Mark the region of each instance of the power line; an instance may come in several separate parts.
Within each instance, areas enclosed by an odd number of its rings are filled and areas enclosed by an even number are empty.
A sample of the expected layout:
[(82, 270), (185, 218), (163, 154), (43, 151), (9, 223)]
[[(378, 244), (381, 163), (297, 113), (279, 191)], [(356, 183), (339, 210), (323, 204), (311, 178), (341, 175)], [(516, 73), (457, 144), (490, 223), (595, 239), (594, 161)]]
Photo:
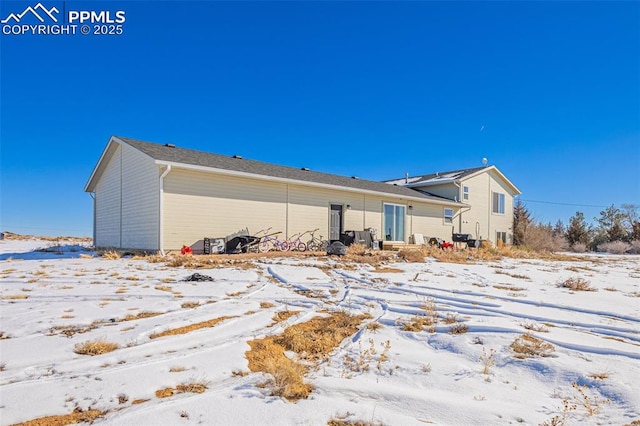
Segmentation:
[(521, 199), (523, 202), (538, 203), (556, 205), (572, 206), (583, 207), (604, 208), (611, 207), (608, 205), (597, 205), (581, 204), (569, 203), (553, 202), (549, 201), (531, 200)]

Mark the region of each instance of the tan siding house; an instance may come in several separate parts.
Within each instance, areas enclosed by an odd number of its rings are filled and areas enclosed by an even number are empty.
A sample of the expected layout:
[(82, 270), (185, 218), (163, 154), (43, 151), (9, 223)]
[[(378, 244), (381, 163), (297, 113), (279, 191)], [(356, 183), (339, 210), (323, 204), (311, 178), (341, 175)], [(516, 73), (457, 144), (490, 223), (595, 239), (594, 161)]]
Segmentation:
[(443, 219), (443, 210), (451, 211), (451, 216), (458, 215), (461, 209), (468, 208), (464, 203), (397, 185), (345, 177), (179, 148), (172, 145), (161, 145), (114, 136), (109, 141), (85, 188), (94, 198), (94, 242), (97, 247), (155, 250), (178, 250), (184, 245), (194, 245), (205, 237), (222, 237), (247, 227), (252, 233), (268, 228), (282, 232), (284, 237), (318, 228), (321, 235), (328, 239), (338, 239), (341, 231), (375, 229), (378, 238), (389, 241), (408, 242), (411, 234), (416, 233), (448, 239), (452, 231), (452, 224)]
[[(506, 243), (511, 243), (513, 236), (513, 215), (514, 197), (520, 194), (519, 190), (494, 166), (483, 167), (409, 177), (387, 181), (387, 183), (404, 186), (464, 203), (465, 206), (453, 213), (453, 217), (449, 224), (454, 233), (471, 234), (474, 239), (487, 240), (495, 244), (500, 240)], [(451, 231), (447, 238), (451, 239)]]

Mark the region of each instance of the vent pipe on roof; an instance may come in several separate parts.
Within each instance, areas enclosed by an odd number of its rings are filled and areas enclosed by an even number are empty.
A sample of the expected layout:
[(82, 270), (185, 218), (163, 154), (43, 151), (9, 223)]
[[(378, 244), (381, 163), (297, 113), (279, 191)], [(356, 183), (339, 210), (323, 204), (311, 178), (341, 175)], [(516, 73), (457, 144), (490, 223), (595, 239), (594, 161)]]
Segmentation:
[(305, 167), (302, 167), (301, 170), (306, 171), (310, 171), (310, 169)]
[(165, 147), (175, 148), (176, 146), (176, 145), (171, 143), (167, 143), (166, 142)]
[(232, 159), (233, 158), (238, 159), (242, 159), (243, 157), (239, 155), (233, 155)]
[(353, 176), (350, 178), (355, 179), (359, 179), (357, 176)]
[(405, 174), (405, 184), (408, 184), (409, 174), (407, 171)]

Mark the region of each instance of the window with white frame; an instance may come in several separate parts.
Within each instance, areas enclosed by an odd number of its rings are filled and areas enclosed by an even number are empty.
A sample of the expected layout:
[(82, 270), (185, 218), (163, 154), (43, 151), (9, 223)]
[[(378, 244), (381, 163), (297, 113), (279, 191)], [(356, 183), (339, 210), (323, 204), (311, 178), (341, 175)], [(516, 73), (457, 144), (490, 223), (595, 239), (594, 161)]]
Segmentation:
[(493, 213), (504, 214), (505, 212), (505, 194), (496, 192), (493, 192), (493, 198), (492, 209)]
[(469, 200), (469, 187), (467, 186), (463, 186), (463, 200), (465, 201)]
[(505, 232), (497, 231), (496, 234), (496, 243), (498, 243), (500, 241), (504, 244), (508, 243), (507, 242), (507, 233)]
[(452, 223), (453, 221), (453, 209), (449, 208), (444, 208), (444, 222), (447, 223)]
[(385, 240), (388, 241), (405, 241), (405, 205), (384, 204), (384, 212), (383, 216), (384, 220)]

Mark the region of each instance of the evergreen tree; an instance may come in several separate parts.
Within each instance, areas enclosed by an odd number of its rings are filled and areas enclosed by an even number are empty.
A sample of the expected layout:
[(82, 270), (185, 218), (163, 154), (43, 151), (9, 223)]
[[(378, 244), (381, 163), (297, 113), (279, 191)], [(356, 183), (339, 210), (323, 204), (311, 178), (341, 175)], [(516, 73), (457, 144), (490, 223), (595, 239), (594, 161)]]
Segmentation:
[(519, 198), (514, 207), (513, 234), (513, 244), (517, 246), (526, 244), (526, 238), (527, 230), (533, 223), (530, 213), (526, 207)]
[(566, 238), (569, 244), (572, 246), (577, 243), (589, 244), (589, 230), (584, 217), (583, 213), (578, 211), (575, 215), (570, 218), (568, 226), (566, 232)]
[(555, 225), (553, 229), (553, 236), (556, 237), (562, 237), (564, 238), (566, 231), (565, 227), (562, 221), (558, 220)]
[(611, 206), (600, 212), (600, 218), (595, 218), (599, 224), (598, 227), (606, 237), (607, 241), (611, 242), (614, 241), (627, 240), (628, 234), (623, 224), (624, 215), (621, 210), (612, 205)]

